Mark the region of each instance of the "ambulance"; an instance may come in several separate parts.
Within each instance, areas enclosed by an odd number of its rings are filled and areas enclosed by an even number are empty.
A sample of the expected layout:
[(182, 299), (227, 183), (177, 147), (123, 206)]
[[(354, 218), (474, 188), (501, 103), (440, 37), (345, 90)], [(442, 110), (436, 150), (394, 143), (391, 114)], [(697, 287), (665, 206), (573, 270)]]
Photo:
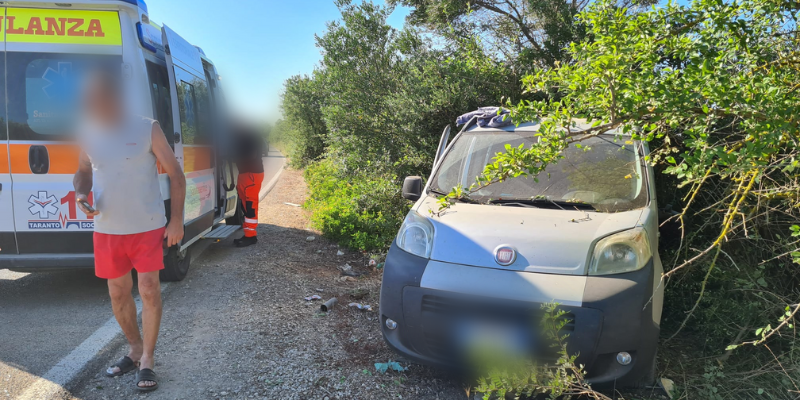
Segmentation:
[[(180, 281), (187, 275), (191, 259), (191, 245), (201, 239), (222, 239), (240, 230), (241, 219), (235, 187), (235, 168), (227, 157), (224, 101), (216, 68), (200, 48), (192, 45), (167, 26), (159, 26), (150, 20), (146, 3), (141, 0), (106, 0), (59, 2), (31, 0), (0, 2), (0, 35), (4, 57), (0, 64), (0, 91), (4, 104), (0, 105), (0, 262), (0, 268), (27, 272), (93, 266), (93, 221), (76, 206), (72, 180), (78, 166), (79, 149), (73, 135), (63, 131), (63, 122), (76, 98), (71, 98), (74, 71), (87, 63), (108, 65), (118, 68), (131, 112), (158, 120), (186, 175), (187, 189), (185, 204), (185, 237), (181, 245), (164, 250), (165, 268), (161, 275), (163, 281)], [(169, 183), (167, 175), (159, 167), (162, 196), (165, 200), (165, 213), (169, 215)]]

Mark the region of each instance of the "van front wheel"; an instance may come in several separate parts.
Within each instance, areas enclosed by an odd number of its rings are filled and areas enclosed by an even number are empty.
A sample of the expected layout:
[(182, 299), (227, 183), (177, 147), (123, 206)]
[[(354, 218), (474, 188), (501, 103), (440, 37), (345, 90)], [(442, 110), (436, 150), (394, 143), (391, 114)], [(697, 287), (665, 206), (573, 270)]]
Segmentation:
[(657, 354), (654, 354), (652, 360), (650, 364), (639, 379), (631, 388), (647, 388), (652, 386), (656, 384), (657, 376)]
[(170, 248), (168, 253), (164, 258), (164, 269), (160, 271), (160, 280), (164, 282), (173, 282), (182, 281), (186, 276), (190, 268), (191, 258), (190, 249), (187, 248), (181, 252), (177, 246)]

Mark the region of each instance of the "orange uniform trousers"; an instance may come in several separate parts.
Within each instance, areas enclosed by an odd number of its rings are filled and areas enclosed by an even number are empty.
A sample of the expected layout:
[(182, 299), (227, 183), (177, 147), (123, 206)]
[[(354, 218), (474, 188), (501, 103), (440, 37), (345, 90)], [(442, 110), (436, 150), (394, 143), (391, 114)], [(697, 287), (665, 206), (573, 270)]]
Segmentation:
[(238, 177), (237, 189), (238, 195), (242, 203), (244, 214), (244, 220), (243, 227), (245, 237), (256, 237), (257, 233), (256, 229), (258, 224), (258, 213), (259, 195), (264, 177), (264, 173), (240, 173)]

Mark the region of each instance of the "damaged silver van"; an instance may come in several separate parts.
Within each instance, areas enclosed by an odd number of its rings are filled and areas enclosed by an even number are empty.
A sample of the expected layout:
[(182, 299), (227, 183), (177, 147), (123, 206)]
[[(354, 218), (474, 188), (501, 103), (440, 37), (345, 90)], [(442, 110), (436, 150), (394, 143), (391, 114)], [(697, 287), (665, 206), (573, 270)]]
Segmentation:
[[(387, 344), (399, 354), (414, 361), (443, 366), (457, 366), (477, 332), (488, 332), (515, 352), (545, 359), (550, 356), (537, 325), (543, 303), (557, 302), (567, 313), (567, 349), (585, 366), (586, 378), (593, 384), (613, 383), (617, 386), (637, 386), (653, 383), (663, 298), (662, 267), (658, 252), (658, 219), (652, 169), (645, 161), (647, 145), (620, 134), (599, 135), (581, 143), (585, 149), (569, 148), (558, 163), (550, 166), (538, 178), (520, 177), (487, 186), (441, 212), (437, 200), (458, 185), (469, 187), (498, 153), (511, 146), (536, 143), (538, 124), (529, 123), (501, 128), (480, 128), (471, 122), (444, 149), (450, 130), (445, 131), (430, 179), (424, 187), (419, 177), (407, 177), (403, 191), (404, 198), (416, 201), (405, 220), (386, 258), (380, 301), (382, 331)], [(479, 325), (490, 325), (490, 331), (474, 328)]]

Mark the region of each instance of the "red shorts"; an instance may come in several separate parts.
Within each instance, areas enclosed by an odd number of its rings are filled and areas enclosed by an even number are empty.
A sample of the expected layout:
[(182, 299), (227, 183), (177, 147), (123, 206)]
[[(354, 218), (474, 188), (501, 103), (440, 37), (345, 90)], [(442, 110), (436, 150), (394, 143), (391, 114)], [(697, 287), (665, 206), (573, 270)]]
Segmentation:
[(136, 234), (124, 235), (112, 235), (95, 232), (93, 237), (94, 245), (95, 268), (96, 276), (103, 279), (117, 279), (127, 274), (134, 268), (140, 273), (154, 272), (164, 269), (163, 258), (163, 243), (165, 227), (155, 230)]

